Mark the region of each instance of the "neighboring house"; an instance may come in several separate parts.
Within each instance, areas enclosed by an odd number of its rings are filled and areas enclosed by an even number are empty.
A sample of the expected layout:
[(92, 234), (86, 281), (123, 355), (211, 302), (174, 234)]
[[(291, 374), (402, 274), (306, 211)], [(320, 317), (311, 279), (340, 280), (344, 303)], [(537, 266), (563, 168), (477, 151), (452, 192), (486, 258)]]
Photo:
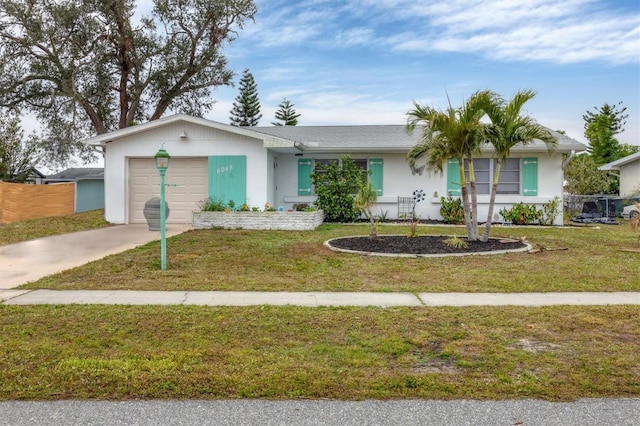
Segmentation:
[(640, 188), (640, 152), (638, 152), (622, 158), (604, 165), (600, 167), (600, 170), (614, 172), (619, 175), (620, 180), (619, 191), (619, 195), (624, 196), (628, 196), (637, 195)]
[[(40, 172), (40, 171), (33, 167), (32, 167), (27, 170), (27, 174), (26, 178), (23, 183), (28, 184), (33, 184), (38, 185), (43, 184), (43, 182), (46, 177), (46, 175)], [(2, 181), (1, 177), (0, 181)], [(12, 177), (15, 178), (15, 176)]]
[(45, 181), (46, 184), (60, 183), (65, 182), (75, 182), (75, 202), (74, 211), (78, 213), (97, 209), (101, 209), (105, 207), (104, 187), (104, 168), (68, 168), (68, 169), (50, 176)]
[[(90, 138), (84, 142), (103, 150), (105, 158), (105, 220), (114, 223), (144, 223), (143, 209), (146, 201), (159, 195), (159, 176), (153, 156), (162, 147), (172, 156), (166, 178), (166, 195), (170, 210), (169, 223), (190, 223), (192, 211), (197, 210), (200, 202), (210, 196), (262, 209), (267, 202), (274, 206), (289, 209), (296, 203), (312, 203), (315, 198), (310, 176), (315, 164), (338, 159), (346, 153), (368, 172), (378, 195), (377, 213), (386, 213), (388, 218), (398, 218), (402, 213), (400, 199), (411, 196), (414, 190), (423, 189), (428, 196), (426, 200), (416, 205), (416, 214), (425, 219), (440, 219), (440, 196), (459, 195), (460, 191), (457, 163), (445, 165), (443, 174), (431, 173), (421, 168), (411, 170), (405, 156), (416, 143), (419, 135), (408, 136), (403, 125), (238, 127), (184, 115), (175, 115)], [(512, 156), (503, 167), (503, 175), (495, 211), (518, 202), (541, 205), (562, 194), (563, 176), (563, 154), (587, 149), (585, 145), (563, 135), (554, 133), (559, 139), (558, 149), (549, 155), (541, 142), (512, 149)], [(475, 166), (479, 192), (479, 213), (481, 221), (486, 215), (493, 164), (489, 150), (484, 158), (478, 159)], [(562, 215), (558, 216), (557, 223), (562, 224)]]
[(45, 175), (35, 168), (32, 167), (26, 180), (25, 179), (25, 183), (30, 184), (34, 184), (38, 185), (43, 184), (44, 180), (47, 176)]

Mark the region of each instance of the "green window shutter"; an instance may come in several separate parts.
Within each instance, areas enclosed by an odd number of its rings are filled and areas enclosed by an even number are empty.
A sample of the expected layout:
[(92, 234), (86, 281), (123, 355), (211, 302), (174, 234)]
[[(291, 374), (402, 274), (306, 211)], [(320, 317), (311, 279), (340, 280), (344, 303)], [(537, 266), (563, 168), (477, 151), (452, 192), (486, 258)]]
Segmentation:
[(210, 156), (208, 163), (209, 168), (208, 172), (209, 196), (220, 200), (226, 203), (231, 200), (239, 207), (246, 202), (246, 156)]
[(308, 196), (312, 195), (312, 183), (311, 179), (312, 165), (312, 159), (298, 159), (298, 196)]
[(538, 196), (538, 158), (534, 157), (529, 158), (523, 158), (522, 163), (522, 177), (523, 175), (522, 184), (522, 196)]
[(460, 174), (458, 160), (454, 159), (449, 159), (447, 162), (447, 194), (453, 196), (461, 196)]
[(377, 196), (383, 196), (383, 159), (370, 159), (368, 165), (370, 180), (375, 191)]

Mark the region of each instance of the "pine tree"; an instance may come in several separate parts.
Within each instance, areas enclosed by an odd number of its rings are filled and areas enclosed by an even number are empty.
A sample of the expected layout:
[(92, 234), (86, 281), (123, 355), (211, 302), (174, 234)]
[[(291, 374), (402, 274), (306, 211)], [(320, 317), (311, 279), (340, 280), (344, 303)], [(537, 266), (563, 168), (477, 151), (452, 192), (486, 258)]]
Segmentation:
[(275, 112), (275, 118), (282, 121), (284, 123), (276, 122), (272, 122), (273, 125), (278, 126), (296, 126), (298, 122), (297, 118), (302, 114), (297, 114), (292, 103), (285, 98), (279, 105), (279, 109)]
[(258, 96), (257, 87), (253, 76), (247, 67), (245, 68), (239, 84), (239, 94), (233, 104), (230, 117), (231, 125), (238, 126), (257, 126), (262, 116), (260, 112), (260, 104)]
[(597, 165), (605, 164), (616, 160), (624, 156), (621, 145), (614, 135), (624, 132), (624, 127), (628, 114), (624, 114), (626, 110), (620, 101), (617, 105), (610, 105), (606, 103), (594, 112), (588, 111), (583, 115), (585, 132), (585, 136), (589, 142), (588, 151)]

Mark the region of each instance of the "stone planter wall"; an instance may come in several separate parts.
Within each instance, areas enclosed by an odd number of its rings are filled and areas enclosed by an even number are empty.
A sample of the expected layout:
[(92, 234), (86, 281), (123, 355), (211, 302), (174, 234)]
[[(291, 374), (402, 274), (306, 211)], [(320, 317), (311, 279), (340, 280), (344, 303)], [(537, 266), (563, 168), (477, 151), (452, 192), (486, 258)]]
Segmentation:
[(197, 212), (193, 212), (192, 224), (194, 229), (206, 229), (216, 227), (227, 229), (282, 230), (312, 230), (318, 227), (324, 221), (324, 215), (322, 210), (311, 212), (206, 212), (201, 211)]

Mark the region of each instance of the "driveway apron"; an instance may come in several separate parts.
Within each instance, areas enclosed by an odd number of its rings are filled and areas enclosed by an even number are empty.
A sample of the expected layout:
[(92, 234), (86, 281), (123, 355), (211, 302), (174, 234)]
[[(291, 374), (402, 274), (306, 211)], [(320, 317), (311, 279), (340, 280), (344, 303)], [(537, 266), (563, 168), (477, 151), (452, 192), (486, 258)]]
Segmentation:
[[(79, 266), (106, 256), (117, 253), (160, 239), (160, 231), (149, 231), (147, 225), (143, 224), (118, 225), (97, 229), (43, 238), (0, 247), (0, 289), (10, 289), (18, 286), (64, 270)], [(166, 231), (167, 238), (191, 229), (191, 225), (169, 224)]]

